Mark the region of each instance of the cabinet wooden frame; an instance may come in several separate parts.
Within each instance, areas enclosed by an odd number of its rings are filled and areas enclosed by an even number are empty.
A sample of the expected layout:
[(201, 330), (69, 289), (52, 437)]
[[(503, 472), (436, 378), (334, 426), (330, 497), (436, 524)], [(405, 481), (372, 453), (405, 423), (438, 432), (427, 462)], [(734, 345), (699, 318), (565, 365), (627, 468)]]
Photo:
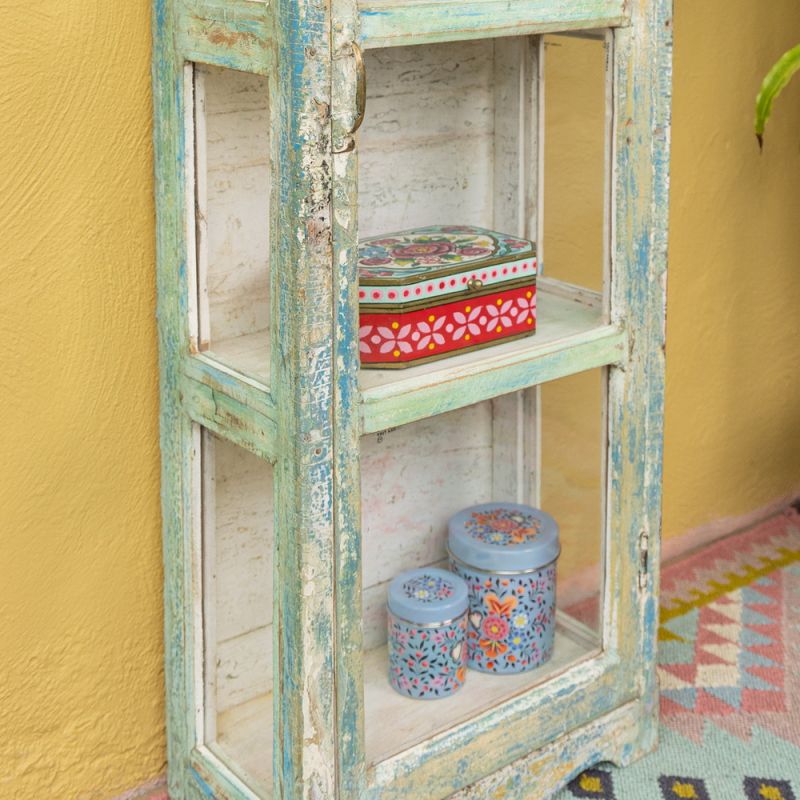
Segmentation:
[[(459, 6), (459, 17), (446, 0), (424, 3), (285, 0), (155, 0), (153, 61), (158, 229), (158, 310), (161, 372), (161, 428), (165, 579), (165, 623), (169, 788), (173, 798), (255, 798), (246, 781), (206, 746), (203, 700), (202, 571), (198, 541), (198, 462), (200, 426), (276, 465), (275, 655), (273, 795), (280, 798), (542, 797), (566, 783), (578, 770), (604, 759), (625, 764), (654, 747), (657, 727), (656, 644), (661, 475), (672, 8), (667, 0), (581, 0), (567, 17), (562, 0), (526, 0), (506, 19), (492, 0)], [(446, 360), (427, 372), (359, 386), (356, 272), (358, 148), (351, 145), (356, 89), (355, 62), (346, 56), (353, 41), (368, 47), (610, 27), (611, 58), (607, 305), (554, 341), (516, 350), (489, 351), (474, 361)], [(542, 382), (597, 366), (608, 368), (608, 439), (602, 651), (570, 666), (524, 694), (373, 766), (365, 760), (358, 451), (361, 434), (536, 386)], [(198, 350), (198, 330), (193, 328), (193, 146), (187, 122), (187, 64), (194, 62), (267, 75), (273, 95), (273, 166), (271, 372), (264, 380), (245, 375)], [(541, 206), (537, 188), (530, 206), (533, 216)], [(574, 290), (553, 284), (553, 296)], [(542, 222), (528, 214), (527, 231)]]

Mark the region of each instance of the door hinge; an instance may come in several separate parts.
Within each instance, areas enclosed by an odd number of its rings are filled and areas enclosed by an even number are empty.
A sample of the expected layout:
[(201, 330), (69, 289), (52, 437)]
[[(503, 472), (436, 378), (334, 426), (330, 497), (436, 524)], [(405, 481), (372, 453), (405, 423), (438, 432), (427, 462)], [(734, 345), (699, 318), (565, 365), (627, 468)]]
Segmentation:
[(644, 590), (647, 586), (648, 580), (648, 557), (649, 537), (647, 532), (642, 531), (639, 536), (639, 563), (638, 582), (640, 590)]

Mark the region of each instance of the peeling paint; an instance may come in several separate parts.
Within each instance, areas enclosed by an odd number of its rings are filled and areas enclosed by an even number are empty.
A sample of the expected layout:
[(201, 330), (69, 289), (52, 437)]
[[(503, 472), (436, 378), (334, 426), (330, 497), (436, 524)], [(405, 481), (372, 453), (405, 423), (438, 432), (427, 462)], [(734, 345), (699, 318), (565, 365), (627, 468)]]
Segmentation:
[[(192, 650), (198, 631), (183, 627), (182, 610), (191, 606), (190, 585), (182, 571), (188, 562), (187, 510), (192, 504), (185, 412), (225, 437), (276, 462), (276, 564), (273, 632), (276, 674), (274, 714), (276, 796), (289, 799), (396, 800), (410, 796), (523, 798), (533, 775), (544, 792), (557, 788), (583, 767), (602, 758), (625, 759), (651, 746), (654, 721), (654, 591), (657, 567), (663, 358), (659, 333), (663, 328), (663, 274), (668, 134), (668, 51), (661, 38), (667, 0), (584, 0), (567, 5), (559, 0), (528, 0), (516, 5), (468, 2), (459, 6), (398, 4), (385, 16), (347, 0), (331, 0), (333, 6), (300, 0), (279, 0), (265, 13), (237, 0), (221, 22), (201, 0), (182, 0), (214, 25), (203, 30), (204, 45), (179, 13), (178, 52), (171, 54), (169, 22), (159, 34), (162, 82), (194, 51), (210, 61), (268, 72), (274, 93), (272, 152), (278, 168), (271, 205), (272, 393), (205, 369), (188, 374), (182, 346), (185, 286), (175, 297), (173, 265), (182, 264), (182, 222), (173, 198), (183, 196), (183, 173), (174, 174), (160, 197), (160, 212), (175, 236), (161, 247), (164, 476), (166, 556), (173, 580), (167, 624), (174, 637), (170, 651), (171, 789), (188, 788), (185, 765), (194, 737)], [(414, 30), (416, 42), (521, 32), (615, 24), (616, 115), (623, 120), (616, 142), (615, 271), (611, 289), (613, 324), (550, 351), (429, 382), (410, 379), (404, 388), (360, 393), (357, 381), (356, 215), (357, 149), (331, 153), (344, 142), (355, 105), (352, 59), (332, 59), (360, 33), (379, 43), (389, 16), (395, 43)], [(609, 413), (615, 437), (609, 450), (609, 560), (604, 651), (528, 692), (371, 767), (365, 764), (363, 726), (359, 440), (362, 430), (382, 430), (575, 372), (580, 367), (610, 365)], [(653, 548), (648, 581), (638, 587), (638, 531), (650, 531)], [(182, 128), (173, 109), (159, 114), (167, 136)], [(160, 153), (160, 170), (174, 170), (166, 147)], [(520, 15), (538, 15), (535, 25), (520, 19)], [(175, 386), (183, 391), (183, 405), (176, 401)]]

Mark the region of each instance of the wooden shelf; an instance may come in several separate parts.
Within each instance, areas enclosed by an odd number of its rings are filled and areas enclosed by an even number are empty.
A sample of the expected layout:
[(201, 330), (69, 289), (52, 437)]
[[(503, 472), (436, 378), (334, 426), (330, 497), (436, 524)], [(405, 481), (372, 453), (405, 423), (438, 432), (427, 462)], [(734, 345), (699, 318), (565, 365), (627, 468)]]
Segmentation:
[(600, 295), (578, 287), (543, 279), (539, 283), (537, 333), (531, 337), (403, 370), (361, 370), (363, 432), (378, 431), (439, 414), (551, 380), (620, 361), (625, 354), (625, 333), (620, 328), (604, 323)]
[[(360, 370), (363, 433), (371, 433), (449, 411), (540, 383), (620, 361), (626, 354), (626, 336), (622, 328), (604, 322), (600, 296), (595, 292), (542, 278), (538, 293), (538, 331), (532, 337), (402, 370)], [(206, 355), (267, 386), (269, 372), (269, 339), (266, 330), (216, 343)]]
[(265, 385), (269, 383), (270, 363), (270, 338), (268, 329), (240, 336), (216, 341), (205, 355), (215, 359), (221, 363), (256, 380)]
[(560, 613), (558, 621), (553, 657), (538, 669), (516, 675), (498, 676), (470, 670), (463, 688), (450, 697), (432, 701), (414, 700), (399, 694), (388, 684), (387, 673), (388, 658), (385, 645), (365, 653), (364, 666), (366, 760), (369, 767), (439, 733), (456, 727), (481, 714), (549, 680), (574, 664), (599, 652), (599, 643), (590, 630), (576, 621)]
[(597, 29), (627, 24), (629, 18), (625, 0), (572, 0), (568, 5), (558, 0), (516, 0), (512, 3), (502, 0), (469, 0), (465, 2), (450, 0), (368, 0), (359, 4), (361, 46), (372, 48), (502, 36), (537, 34), (560, 31)]
[[(470, 670), (464, 687), (453, 696), (433, 701), (414, 700), (401, 695), (390, 687), (387, 677), (388, 658), (385, 644), (364, 654), (364, 700), (367, 764), (372, 766), (444, 731), (450, 730), (511, 699), (532, 690), (578, 663), (600, 653), (599, 639), (589, 628), (563, 613), (558, 613), (554, 654), (548, 663), (531, 672), (508, 676), (491, 675)], [(253, 790), (269, 793), (272, 786), (272, 713), (273, 695), (265, 694), (222, 713), (218, 721), (218, 741), (210, 749), (234, 769)]]

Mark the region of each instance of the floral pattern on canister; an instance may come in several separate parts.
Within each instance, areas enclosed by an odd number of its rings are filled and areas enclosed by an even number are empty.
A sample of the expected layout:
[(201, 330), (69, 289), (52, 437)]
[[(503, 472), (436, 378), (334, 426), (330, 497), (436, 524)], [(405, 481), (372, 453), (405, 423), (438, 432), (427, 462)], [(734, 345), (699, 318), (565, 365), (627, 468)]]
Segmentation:
[(490, 509), (472, 513), (465, 523), (465, 528), (468, 534), (479, 541), (498, 546), (507, 546), (529, 542), (537, 537), (541, 529), (541, 522), (536, 516), (514, 509), (499, 507), (495, 509)]
[(359, 347), (362, 363), (388, 364), (409, 362), (437, 356), (451, 351), (485, 345), (494, 341), (534, 333), (536, 326), (536, 304), (535, 283), (467, 300), (461, 300), (432, 308), (393, 314), (362, 312), (360, 316)]
[(426, 227), (362, 240), (359, 245), (359, 348), (361, 364), (366, 368), (400, 368), (443, 357), (455, 351), (478, 349), (506, 339), (523, 337), (534, 333), (536, 328), (536, 280), (538, 268), (535, 243), (517, 237), (468, 225)]
[(464, 266), (493, 259), (511, 258), (531, 248), (530, 242), (472, 226), (431, 226), (410, 231), (364, 239), (359, 244), (359, 274), (362, 279), (388, 278), (401, 279), (431, 273), (437, 267), (443, 268)]
[(546, 662), (552, 654), (555, 630), (555, 601), (556, 565), (550, 564), (532, 572), (509, 575), (501, 575), (479, 571), (452, 560), (450, 569), (465, 580), (469, 587), (470, 599), (467, 639), (468, 667), (488, 673), (515, 673), (530, 670)]
[(407, 597), (423, 603), (434, 603), (452, 596), (454, 589), (453, 584), (440, 576), (427, 574), (421, 574), (403, 583), (403, 590)]
[(467, 654), (466, 640), (467, 614), (462, 614), (459, 618), (441, 626), (417, 626), (388, 613), (389, 680), (392, 687), (402, 694), (417, 699), (434, 699), (448, 696), (462, 687), (466, 676)]

